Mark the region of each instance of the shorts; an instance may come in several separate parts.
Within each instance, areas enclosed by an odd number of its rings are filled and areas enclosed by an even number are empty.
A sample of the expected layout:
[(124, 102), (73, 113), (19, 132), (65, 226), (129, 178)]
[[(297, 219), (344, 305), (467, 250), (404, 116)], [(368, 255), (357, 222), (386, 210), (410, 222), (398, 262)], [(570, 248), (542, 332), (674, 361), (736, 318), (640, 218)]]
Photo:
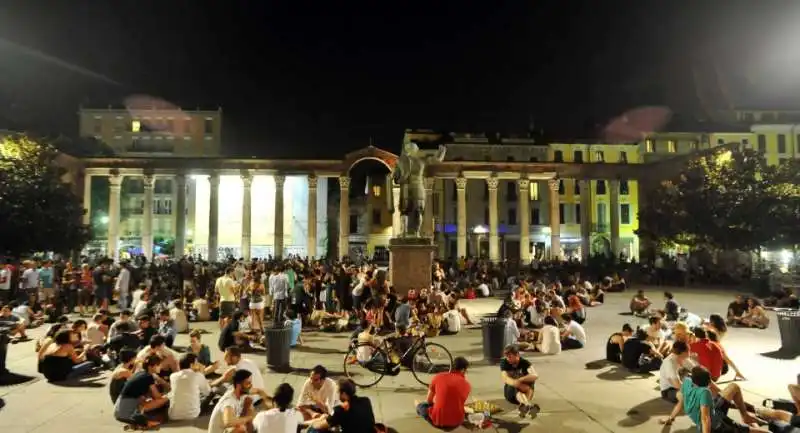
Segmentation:
[(220, 319), (225, 318), (231, 318), (236, 308), (236, 302), (230, 301), (221, 301), (219, 306), (220, 312), (220, 316), (219, 314)]
[(675, 404), (678, 402), (677, 395), (679, 391), (677, 389), (673, 388), (669, 388), (661, 391), (661, 398), (667, 401)]
[(41, 299), (45, 299), (54, 298), (56, 293), (54, 287), (43, 287), (41, 290), (40, 297)]
[(264, 302), (258, 302), (254, 303), (252, 301), (249, 305), (249, 309), (252, 310), (260, 310), (264, 309)]
[[(516, 396), (519, 391), (515, 387), (505, 384), (504, 387), (504, 398), (509, 402), (516, 405), (520, 404)], [(533, 389), (535, 388), (535, 382), (528, 385)]]
[(109, 289), (99, 287), (97, 288), (96, 288), (94, 292), (96, 300), (99, 301), (110, 300), (112, 297), (112, 289), (108, 288)]
[(739, 423), (727, 416), (727, 413), (732, 404), (722, 397), (715, 397), (714, 402), (716, 411), (720, 414), (719, 421), (716, 425), (712, 426), (711, 433), (747, 433), (751, 430), (749, 426)]

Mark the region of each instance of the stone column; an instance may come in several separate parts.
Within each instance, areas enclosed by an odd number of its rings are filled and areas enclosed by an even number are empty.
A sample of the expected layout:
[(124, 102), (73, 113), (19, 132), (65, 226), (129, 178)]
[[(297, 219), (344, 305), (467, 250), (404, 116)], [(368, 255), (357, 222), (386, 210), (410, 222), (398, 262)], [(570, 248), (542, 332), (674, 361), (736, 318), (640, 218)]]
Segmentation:
[(107, 228), (108, 232), (107, 247), (108, 256), (115, 261), (118, 257), (120, 214), (121, 185), (124, 177), (115, 172), (111, 172), (109, 176), (109, 202), (108, 221)]
[(308, 207), (307, 230), (307, 254), (309, 258), (315, 258), (317, 254), (317, 188), (318, 178), (314, 175), (308, 175)]
[[(154, 182), (155, 180), (153, 175), (147, 174), (143, 177), (144, 192), (142, 216), (143, 220), (141, 238), (142, 248), (144, 256), (149, 260), (152, 260), (153, 256), (153, 220)], [(174, 207), (175, 212), (179, 212), (177, 206)]]
[(282, 258), (284, 253), (284, 195), (285, 175), (274, 175), (275, 187), (275, 203), (274, 210), (275, 216), (274, 221), (275, 225), (274, 230), (273, 255), (275, 257)]
[(400, 185), (392, 181), (393, 196), (392, 194), (393, 202), (393, 206), (395, 211), (392, 215), (392, 219), (393, 237), (398, 238), (403, 235), (403, 220), (402, 214), (400, 210), (400, 196), (401, 192)]
[(530, 195), (530, 180), (526, 179), (519, 179), (518, 184), (519, 191), (518, 198), (518, 211), (520, 251), (520, 261), (527, 266), (530, 262), (530, 209), (529, 205)]
[(560, 228), (559, 195), (559, 179), (552, 179), (548, 181), (549, 191), (549, 219), (551, 235), (551, 257), (556, 260), (561, 260), (562, 258), (560, 238)]
[(466, 194), (467, 179), (463, 177), (459, 177), (455, 179), (457, 195), (457, 257), (467, 257), (467, 217)]
[(427, 177), (424, 179), (425, 199), (425, 208), (423, 218), (422, 233), (423, 237), (433, 238), (435, 230), (434, 227), (434, 213), (435, 209), (433, 195), (433, 191), (435, 180), (433, 177)]
[[(174, 255), (179, 258), (184, 256), (186, 249), (187, 221), (186, 215), (187, 201), (187, 180), (186, 175), (181, 173), (174, 176), (174, 183), (176, 190), (176, 201), (174, 205), (175, 213), (175, 240), (174, 247), (175, 251)], [(193, 237), (196, 235), (192, 233)]]
[[(347, 176), (340, 176), (339, 179), (340, 191), (339, 228), (338, 257), (341, 258), (349, 255), (349, 237), (350, 219), (349, 190), (351, 179)], [(399, 215), (399, 213), (396, 209), (395, 215)]]
[(251, 248), (252, 206), (252, 185), (253, 179), (252, 174), (248, 171), (244, 171), (241, 175), (243, 186), (242, 228), (241, 231), (241, 253), (243, 258), (247, 261), (251, 260)]
[(620, 180), (609, 180), (610, 194), (610, 236), (611, 252), (615, 261), (619, 258), (620, 250), (620, 205), (619, 201), (620, 189)]
[(436, 217), (436, 222), (440, 227), (440, 229), (436, 236), (436, 240), (438, 248), (438, 258), (443, 259), (446, 255), (446, 243), (445, 230), (446, 212), (445, 208), (446, 198), (446, 190), (445, 185), (446, 179), (438, 179), (436, 189), (436, 198), (438, 205), (438, 213)]
[(592, 211), (591, 206), (592, 182), (588, 180), (579, 180), (580, 194), (580, 205), (581, 221), (580, 225), (581, 235), (581, 259), (585, 264), (591, 256)]
[(497, 189), (500, 181), (495, 177), (489, 177), (487, 180), (489, 208), (489, 257), (492, 262), (499, 262), (500, 258), (498, 224), (498, 204)]
[(82, 222), (85, 225), (90, 226), (92, 222), (91, 219), (91, 190), (92, 176), (88, 174), (84, 174), (83, 183), (84, 181), (83, 203), (83, 207), (85, 211), (83, 215)]
[(218, 260), (218, 247), (219, 197), (219, 189), (220, 179), (218, 173), (213, 173), (209, 176), (210, 188), (209, 215), (208, 246), (208, 261), (213, 262)]

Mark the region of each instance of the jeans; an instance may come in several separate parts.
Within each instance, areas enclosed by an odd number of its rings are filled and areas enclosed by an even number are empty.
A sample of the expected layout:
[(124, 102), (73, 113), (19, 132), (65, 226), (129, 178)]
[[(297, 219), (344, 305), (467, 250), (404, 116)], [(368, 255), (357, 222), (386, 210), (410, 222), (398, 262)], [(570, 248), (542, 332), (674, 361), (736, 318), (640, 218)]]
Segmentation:
[(430, 409), (432, 405), (430, 403), (426, 402), (422, 402), (417, 405), (416, 410), (417, 415), (418, 415), (426, 421), (432, 424), (432, 422), (429, 415), (429, 409)]
[(79, 364), (74, 365), (71, 372), (67, 375), (66, 379), (68, 380), (78, 378), (86, 374), (90, 371), (95, 367), (95, 363), (91, 361), (86, 361)]
[(122, 310), (127, 309), (129, 305), (129, 294), (128, 290), (120, 290), (119, 294), (118, 305), (119, 309)]
[(273, 327), (281, 327), (284, 321), (284, 317), (283, 317), (286, 312), (287, 299), (275, 299), (273, 307)]

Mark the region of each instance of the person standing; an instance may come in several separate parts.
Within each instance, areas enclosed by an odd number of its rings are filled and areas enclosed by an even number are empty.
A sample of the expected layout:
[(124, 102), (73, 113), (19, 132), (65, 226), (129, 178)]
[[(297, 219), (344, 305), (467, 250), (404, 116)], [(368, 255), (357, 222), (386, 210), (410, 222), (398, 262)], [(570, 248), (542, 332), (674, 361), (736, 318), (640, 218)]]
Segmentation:
[(289, 286), (289, 280), (284, 270), (276, 267), (274, 271), (274, 275), (270, 277), (269, 282), (270, 286), (269, 291), (274, 303), (273, 310), (273, 326), (276, 327), (283, 323), (283, 319), (286, 309)]
[(128, 261), (122, 261), (120, 264), (120, 271), (115, 283), (116, 287), (115, 288), (119, 295), (118, 307), (123, 310), (128, 308), (129, 304), (129, 300), (131, 275)]
[(231, 267), (227, 267), (225, 273), (225, 274), (217, 279), (215, 285), (215, 291), (219, 297), (219, 325), (221, 329), (224, 325), (225, 319), (230, 318), (233, 314), (236, 307), (235, 282), (233, 278), (234, 269)]
[(22, 290), (18, 296), (20, 303), (21, 303), (27, 300), (30, 305), (36, 305), (38, 294), (39, 294), (40, 284), (39, 274), (35, 267), (35, 262), (29, 260), (22, 263), (25, 268), (22, 274), (20, 281), (20, 286)]

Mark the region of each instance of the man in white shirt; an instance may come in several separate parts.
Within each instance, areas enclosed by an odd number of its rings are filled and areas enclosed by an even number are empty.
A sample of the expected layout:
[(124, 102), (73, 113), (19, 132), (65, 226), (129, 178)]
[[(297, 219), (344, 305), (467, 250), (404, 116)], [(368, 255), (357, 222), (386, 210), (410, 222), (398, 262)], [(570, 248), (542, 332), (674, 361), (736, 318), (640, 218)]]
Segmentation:
[(170, 420), (185, 420), (197, 418), (201, 412), (201, 402), (203, 397), (211, 393), (211, 389), (208, 382), (202, 372), (204, 367), (197, 362), (197, 355), (190, 353), (182, 356), (179, 363), (180, 370), (170, 375), (170, 392), (168, 396), (170, 401), (170, 405), (168, 414)]
[(131, 274), (129, 268), (129, 263), (126, 261), (120, 261), (120, 270), (115, 283), (115, 289), (119, 295), (118, 305), (120, 309), (125, 309), (128, 307), (128, 303), (130, 290), (130, 286)]
[(240, 349), (234, 345), (226, 349), (224, 356), (224, 361), (229, 368), (222, 376), (211, 383), (211, 387), (216, 387), (231, 381), (236, 371), (241, 370), (245, 370), (251, 373), (251, 381), (253, 386), (257, 389), (263, 389), (264, 385), (264, 380), (262, 374), (258, 365), (253, 361), (243, 357)]
[(577, 349), (585, 347), (586, 343), (586, 334), (584, 329), (582, 326), (572, 319), (571, 315), (566, 313), (562, 315), (562, 319), (565, 325), (565, 329), (561, 335), (562, 340), (561, 341), (562, 350)]
[(479, 284), (476, 290), (476, 291), (480, 296), (485, 297), (489, 297), (491, 293), (489, 288), (487, 284), (486, 283), (482, 283), (480, 284)]
[(538, 340), (536, 344), (536, 349), (543, 354), (548, 355), (555, 355), (561, 353), (561, 345), (559, 331), (557, 323), (552, 316), (546, 316), (544, 319), (544, 325), (541, 329), (538, 336)]
[(457, 334), (461, 329), (462, 324), (461, 321), (461, 315), (453, 304), (453, 308), (451, 308), (443, 314), (444, 325), (445, 323), (444, 329), (439, 335), (450, 335)]
[(253, 429), (259, 433), (297, 433), (299, 427), (303, 424), (304, 420), (303, 415), (300, 411), (290, 407), (294, 392), (293, 388), (288, 383), (283, 383), (277, 388), (273, 397), (274, 408), (258, 413), (253, 420)]
[(11, 271), (6, 267), (4, 266), (0, 268), (0, 303), (5, 304), (11, 300)]
[(40, 285), (40, 281), (39, 274), (33, 261), (26, 261), (22, 263), (26, 268), (23, 272), (20, 279), (20, 287), (28, 294), (29, 305), (33, 305), (36, 303)]
[(671, 352), (663, 361), (659, 370), (659, 383), (662, 399), (674, 403), (678, 402), (677, 394), (681, 388), (683, 376), (681, 370), (686, 369), (691, 369), (690, 353), (687, 344), (682, 341), (674, 341)]
[(296, 406), (301, 412), (306, 420), (316, 417), (318, 414), (331, 415), (338, 399), (338, 387), (334, 380), (328, 377), (328, 371), (322, 365), (317, 365), (312, 370), (309, 378), (304, 382), (297, 400)]
[(219, 317), (219, 325), (221, 329), (224, 325), (225, 319), (231, 317), (236, 307), (235, 282), (233, 278), (233, 273), (234, 271), (232, 267), (227, 267), (225, 274), (217, 279), (215, 285), (215, 291), (219, 296), (219, 306), (220, 310)]
[(247, 432), (247, 426), (254, 420), (253, 397), (264, 399), (269, 398), (262, 389), (257, 389), (253, 386), (251, 373), (246, 370), (238, 370), (232, 375), (233, 387), (225, 393), (215, 406), (210, 417), (208, 427), (208, 433)]

